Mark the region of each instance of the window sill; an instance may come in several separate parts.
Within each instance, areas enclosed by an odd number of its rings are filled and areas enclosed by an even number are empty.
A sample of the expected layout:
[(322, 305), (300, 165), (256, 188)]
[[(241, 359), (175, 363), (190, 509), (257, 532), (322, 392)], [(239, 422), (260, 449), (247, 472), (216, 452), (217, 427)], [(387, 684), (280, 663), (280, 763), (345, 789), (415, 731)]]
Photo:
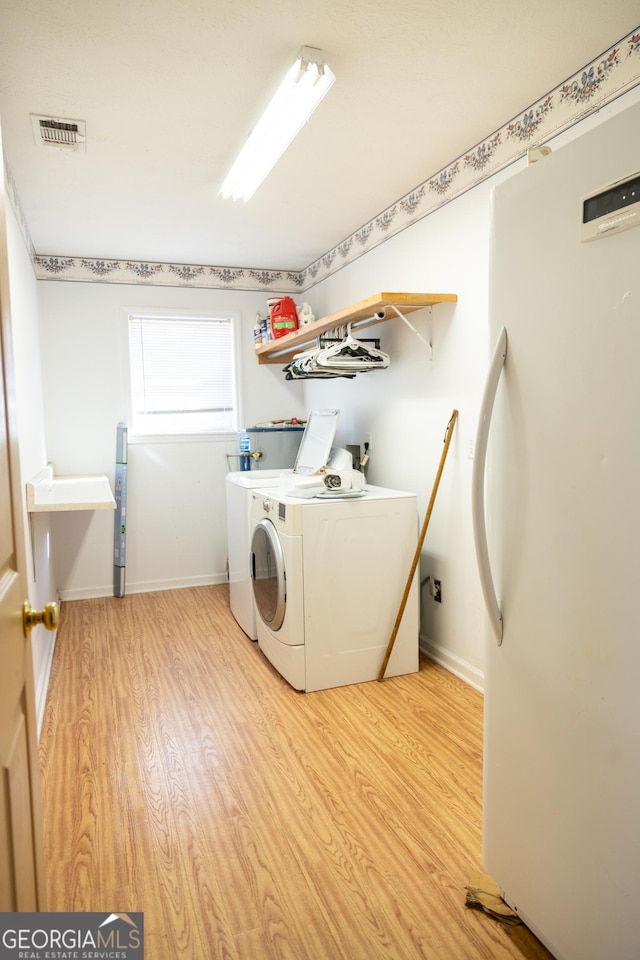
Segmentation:
[(232, 441), (237, 443), (238, 435), (236, 432), (197, 434), (170, 434), (148, 435), (142, 434), (136, 435), (128, 432), (128, 445), (139, 444), (176, 443), (207, 442), (222, 442), (226, 443)]

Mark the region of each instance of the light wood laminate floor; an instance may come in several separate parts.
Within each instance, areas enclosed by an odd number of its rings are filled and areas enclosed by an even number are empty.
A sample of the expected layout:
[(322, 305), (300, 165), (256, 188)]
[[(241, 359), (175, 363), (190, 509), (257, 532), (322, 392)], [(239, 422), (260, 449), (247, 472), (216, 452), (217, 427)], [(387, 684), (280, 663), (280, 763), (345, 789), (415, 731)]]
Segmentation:
[(297, 693), (277, 674), (230, 616), (226, 585), (63, 603), (41, 742), (49, 910), (144, 912), (146, 960), (272, 960), (415, 960), (544, 960), (550, 956), (525, 927), (508, 928), (465, 905), (465, 886), (480, 863), (482, 695), (425, 658), (418, 674), (308, 694)]

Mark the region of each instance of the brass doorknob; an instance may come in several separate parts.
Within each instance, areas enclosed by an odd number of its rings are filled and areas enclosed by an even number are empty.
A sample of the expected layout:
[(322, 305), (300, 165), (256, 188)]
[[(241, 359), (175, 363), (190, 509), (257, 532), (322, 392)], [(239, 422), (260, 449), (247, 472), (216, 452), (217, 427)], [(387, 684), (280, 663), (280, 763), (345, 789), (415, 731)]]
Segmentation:
[(23, 607), (23, 627), (26, 638), (33, 627), (39, 624), (43, 624), (46, 629), (52, 631), (57, 628), (59, 619), (59, 610), (56, 602), (50, 602), (44, 605), (43, 610), (39, 611), (32, 609), (28, 601), (25, 601)]

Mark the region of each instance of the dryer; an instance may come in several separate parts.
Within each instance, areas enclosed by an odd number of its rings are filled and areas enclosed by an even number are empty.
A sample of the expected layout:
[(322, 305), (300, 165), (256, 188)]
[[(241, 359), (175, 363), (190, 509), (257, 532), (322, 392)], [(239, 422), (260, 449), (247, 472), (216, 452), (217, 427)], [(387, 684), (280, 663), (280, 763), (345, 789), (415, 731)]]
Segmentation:
[[(369, 486), (363, 496), (304, 499), (289, 497), (272, 488), (252, 490), (252, 528), (250, 563), (259, 649), (293, 687), (307, 692), (377, 679), (398, 612), (417, 543), (418, 531), (417, 498), (411, 493)], [(417, 577), (413, 581), (385, 677), (417, 672), (419, 664), (419, 605)]]
[(251, 640), (257, 640), (257, 631), (248, 557), (251, 537), (251, 502), (250, 495), (253, 488), (271, 486), (278, 487), (282, 470), (230, 471), (226, 476), (226, 506), (229, 594), (230, 609), (238, 624)]
[[(257, 640), (257, 627), (249, 563), (249, 552), (251, 537), (251, 492), (253, 488), (279, 485), (281, 475), (299, 471), (303, 474), (317, 470), (327, 462), (335, 433), (338, 414), (338, 410), (320, 410), (309, 413), (304, 433), (300, 427), (281, 429), (250, 428), (246, 432), (251, 436), (259, 432), (261, 439), (257, 449), (265, 455), (265, 461), (281, 468), (271, 470), (259, 469), (262, 459), (256, 460), (257, 470), (229, 472), (226, 479), (227, 530), (230, 609), (237, 622), (252, 640)], [(283, 440), (276, 440), (280, 434), (289, 438), (283, 448)]]

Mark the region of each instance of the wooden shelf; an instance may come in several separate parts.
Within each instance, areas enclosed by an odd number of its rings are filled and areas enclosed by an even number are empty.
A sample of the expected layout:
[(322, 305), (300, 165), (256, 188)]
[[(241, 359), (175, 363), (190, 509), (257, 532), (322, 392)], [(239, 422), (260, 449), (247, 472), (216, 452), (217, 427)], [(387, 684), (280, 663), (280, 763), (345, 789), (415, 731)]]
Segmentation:
[(457, 294), (381, 293), (359, 302), (338, 312), (312, 322), (285, 336), (272, 341), (257, 348), (256, 353), (259, 363), (289, 363), (294, 355), (301, 352), (322, 334), (341, 326), (351, 323), (359, 330), (371, 325), (391, 319), (398, 319), (397, 315), (391, 307), (396, 306), (401, 313), (406, 314), (440, 303), (457, 301)]

